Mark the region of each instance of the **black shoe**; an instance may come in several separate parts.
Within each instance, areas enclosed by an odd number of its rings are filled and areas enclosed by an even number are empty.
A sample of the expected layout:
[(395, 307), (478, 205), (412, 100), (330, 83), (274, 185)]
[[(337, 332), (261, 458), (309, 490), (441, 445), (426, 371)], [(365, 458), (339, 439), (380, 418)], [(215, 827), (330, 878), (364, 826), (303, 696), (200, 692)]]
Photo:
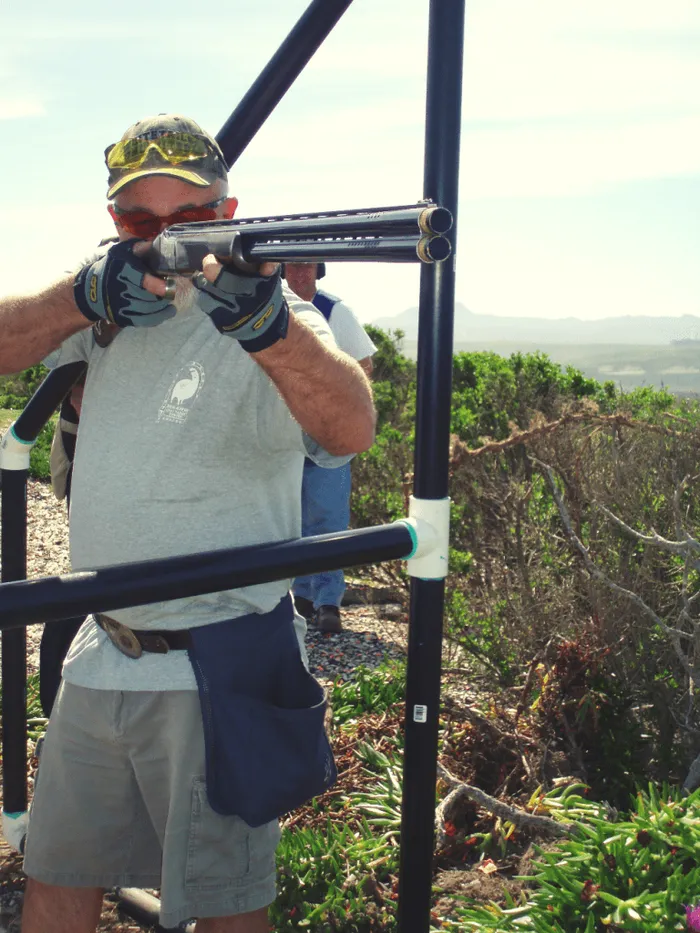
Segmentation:
[(321, 605), (315, 615), (315, 620), (317, 627), (321, 632), (330, 633), (342, 633), (342, 627), (340, 617), (340, 611), (338, 607), (334, 605)]
[(314, 617), (314, 606), (312, 601), (302, 596), (294, 596), (294, 603), (296, 611), (304, 618), (309, 621)]

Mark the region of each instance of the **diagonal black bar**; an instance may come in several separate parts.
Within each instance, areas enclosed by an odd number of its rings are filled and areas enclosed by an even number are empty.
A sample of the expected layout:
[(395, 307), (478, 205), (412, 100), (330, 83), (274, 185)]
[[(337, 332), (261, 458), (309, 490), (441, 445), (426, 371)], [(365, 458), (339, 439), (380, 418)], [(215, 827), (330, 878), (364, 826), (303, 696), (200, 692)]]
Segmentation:
[(305, 574), (407, 557), (413, 552), (414, 542), (409, 524), (399, 521), (388, 525), (255, 546), (212, 551), (191, 555), (128, 563), (105, 568), (0, 585), (0, 629), (84, 615), (94, 611), (102, 612), (291, 578)]
[(31, 442), (35, 440), (48, 420), (86, 369), (87, 363), (80, 361), (55, 368), (46, 376), (13, 425), (14, 431), (17, 437), (24, 441)]
[[(420, 284), (414, 496), (420, 499), (444, 500), (448, 495), (453, 343), (454, 287), (465, 0), (430, 0), (425, 140), (424, 196), (447, 208), (454, 218), (451, 259), (441, 264), (422, 267)], [(398, 919), (399, 933), (427, 933), (430, 927), (442, 642), (445, 580), (412, 579), (408, 653)]]
[(230, 167), (235, 163), (252, 139), (349, 6), (352, 0), (313, 0), (216, 136)]

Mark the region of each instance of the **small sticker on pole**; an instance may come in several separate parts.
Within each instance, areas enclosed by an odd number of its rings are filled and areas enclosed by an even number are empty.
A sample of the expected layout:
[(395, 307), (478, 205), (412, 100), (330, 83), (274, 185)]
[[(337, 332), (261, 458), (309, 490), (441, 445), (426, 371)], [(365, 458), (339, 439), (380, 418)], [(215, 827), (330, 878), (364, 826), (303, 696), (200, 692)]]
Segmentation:
[(413, 718), (415, 722), (423, 723), (427, 721), (427, 705), (414, 705)]

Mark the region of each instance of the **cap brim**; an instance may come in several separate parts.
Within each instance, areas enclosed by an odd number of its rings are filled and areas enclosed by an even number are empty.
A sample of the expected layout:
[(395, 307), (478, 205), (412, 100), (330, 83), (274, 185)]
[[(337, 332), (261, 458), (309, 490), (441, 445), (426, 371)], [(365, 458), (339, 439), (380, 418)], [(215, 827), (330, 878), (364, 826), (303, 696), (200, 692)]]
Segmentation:
[(208, 187), (215, 181), (218, 176), (207, 177), (202, 174), (173, 166), (164, 166), (160, 167), (152, 167), (126, 174), (116, 182), (108, 189), (107, 198), (111, 199), (129, 184), (142, 178), (157, 175), (164, 175), (178, 178), (190, 184), (200, 187)]

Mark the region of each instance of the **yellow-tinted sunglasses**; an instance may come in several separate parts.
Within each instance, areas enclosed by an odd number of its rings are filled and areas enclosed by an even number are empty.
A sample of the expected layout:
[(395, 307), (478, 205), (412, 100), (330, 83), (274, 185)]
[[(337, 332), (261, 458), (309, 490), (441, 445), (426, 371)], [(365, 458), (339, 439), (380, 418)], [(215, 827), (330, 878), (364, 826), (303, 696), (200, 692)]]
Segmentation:
[(155, 139), (136, 138), (121, 141), (108, 148), (105, 153), (106, 162), (109, 169), (135, 169), (141, 166), (146, 159), (151, 149), (155, 149), (164, 160), (172, 165), (178, 165), (184, 162), (201, 159), (211, 154), (211, 150), (205, 139), (189, 133), (173, 133), (160, 136)]

